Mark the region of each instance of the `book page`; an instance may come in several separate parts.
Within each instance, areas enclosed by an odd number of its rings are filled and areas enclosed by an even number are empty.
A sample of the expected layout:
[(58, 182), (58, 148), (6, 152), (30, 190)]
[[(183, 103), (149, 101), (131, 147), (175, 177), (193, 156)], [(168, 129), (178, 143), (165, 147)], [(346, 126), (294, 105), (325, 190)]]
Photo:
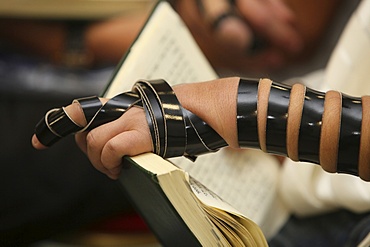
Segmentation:
[[(280, 174), (280, 166), (278, 162), (274, 157), (259, 150), (250, 149), (244, 150), (235, 150), (227, 148), (214, 153), (199, 156), (194, 163), (183, 157), (170, 159), (171, 161), (189, 173), (189, 175), (201, 183), (231, 205), (236, 211), (236, 213), (241, 213), (259, 225), (267, 237), (275, 232), (287, 218), (289, 214), (288, 210), (281, 202), (277, 193)], [(213, 206), (220, 207), (226, 207), (221, 202), (213, 201)], [(206, 203), (211, 203), (207, 200)]]
[(180, 18), (171, 8), (167, 2), (161, 2), (151, 17), (151, 21), (147, 23), (145, 28), (130, 49), (123, 63), (107, 91), (106, 96), (111, 97), (121, 92), (129, 91), (136, 81), (142, 79), (164, 79), (172, 85), (188, 82), (194, 82), (210, 80), (218, 77), (198, 46), (187, 28)]
[[(202, 203), (204, 210), (209, 214), (211, 219), (215, 222), (220, 222), (219, 227), (225, 230), (221, 231), (227, 235), (229, 235), (228, 240), (234, 242), (238, 242), (238, 239), (244, 243), (248, 246), (267, 246), (264, 235), (258, 228), (254, 222), (247, 218), (233, 207), (229, 204), (223, 200), (216, 194), (200, 183), (193, 178), (189, 176), (189, 184), (193, 192)], [(232, 234), (226, 234), (231, 232)]]
[(209, 189), (203, 184), (197, 181), (197, 180), (190, 176), (189, 179), (189, 184), (194, 194), (196, 195), (198, 199), (208, 206), (209, 206), (221, 209), (228, 212), (238, 215), (243, 215), (239, 212), (233, 207), (228, 203), (222, 199), (215, 193)]
[(196, 236), (203, 246), (230, 246), (221, 230), (214, 225), (211, 220), (205, 212), (203, 208), (192, 192), (189, 186), (187, 175), (184, 171), (177, 169), (165, 174), (157, 175), (158, 181), (162, 189), (177, 211), (187, 225)]

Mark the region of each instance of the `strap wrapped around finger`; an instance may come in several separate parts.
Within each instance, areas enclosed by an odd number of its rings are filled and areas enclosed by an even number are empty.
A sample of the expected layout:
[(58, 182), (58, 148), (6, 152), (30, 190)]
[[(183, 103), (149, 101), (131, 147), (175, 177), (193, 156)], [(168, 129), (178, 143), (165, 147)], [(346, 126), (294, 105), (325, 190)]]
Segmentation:
[(37, 124), (35, 133), (41, 143), (47, 146), (51, 146), (60, 139), (68, 135), (92, 129), (103, 124), (117, 119), (133, 106), (142, 107), (145, 111), (146, 116), (149, 127), (155, 153), (165, 158), (184, 156), (194, 160), (198, 155), (209, 152), (214, 152), (227, 145), (220, 135), (210, 127), (207, 123), (191, 112), (183, 108), (177, 98), (172, 89), (165, 80), (156, 80), (146, 81), (142, 80), (135, 83), (132, 91), (119, 94), (105, 103), (104, 105), (100, 102), (99, 98), (95, 96), (73, 100), (74, 102), (79, 103), (86, 119), (87, 125), (83, 127), (76, 124), (67, 114), (63, 108), (53, 109)]
[(42, 144), (46, 146), (50, 146), (57, 142), (63, 137), (76, 132), (80, 131), (83, 127), (74, 122), (66, 113), (64, 108), (58, 108), (56, 109), (52, 109), (47, 112), (44, 118), (40, 120), (36, 127), (35, 132), (37, 137)]
[(100, 125), (119, 118), (122, 114), (132, 106), (136, 104), (140, 104), (140, 100), (136, 94), (132, 94), (129, 92), (118, 95), (103, 105), (98, 97), (94, 96), (77, 99), (73, 101), (80, 104), (82, 110), (87, 123), (87, 126), (80, 126), (68, 115), (63, 107), (54, 109), (48, 111), (44, 118), (40, 120), (35, 129), (35, 133), (39, 141), (46, 146), (51, 146), (62, 138), (66, 136), (94, 128)]

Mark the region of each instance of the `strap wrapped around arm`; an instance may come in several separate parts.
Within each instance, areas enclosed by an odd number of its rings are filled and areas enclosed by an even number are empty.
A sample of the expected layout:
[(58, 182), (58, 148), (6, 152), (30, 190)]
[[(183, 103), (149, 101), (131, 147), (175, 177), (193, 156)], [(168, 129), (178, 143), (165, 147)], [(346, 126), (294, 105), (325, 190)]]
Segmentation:
[(324, 93), (307, 88), (300, 84), (289, 86), (265, 79), (261, 80), (253, 80), (241, 79), (239, 83), (238, 94), (237, 118), (238, 132), (238, 142), (241, 147), (253, 147), (262, 149), (263, 151), (287, 156), (296, 161), (307, 161), (319, 164), (328, 172), (334, 172), (345, 173), (359, 176), (366, 181), (370, 181), (370, 144), (369, 129), (367, 125), (370, 115), (370, 101), (368, 95), (361, 98), (348, 96), (335, 91)]
[[(324, 93), (307, 88), (300, 84), (290, 86), (274, 82), (267, 79), (258, 80), (248, 79), (240, 79), (238, 90), (237, 109), (237, 120), (238, 142), (241, 147), (259, 148), (266, 152), (284, 155), (295, 161), (307, 161), (320, 164), (325, 171), (345, 173), (360, 176), (363, 180), (370, 181), (370, 131), (367, 125), (370, 121), (370, 95), (359, 98), (344, 95), (336, 91), (331, 91)], [(88, 123), (86, 127), (78, 126), (66, 113), (63, 108), (50, 110), (36, 127), (36, 134), (40, 142), (48, 147), (64, 136), (81, 131), (88, 130), (118, 118), (133, 106), (143, 107), (146, 114), (155, 153), (166, 158), (179, 156), (183, 155), (193, 160), (200, 154), (216, 151), (227, 145), (220, 135), (205, 122), (194, 114), (181, 106), (170, 86), (164, 80), (138, 81), (131, 92), (127, 92), (117, 95), (102, 106), (97, 96), (76, 100), (80, 103)]]

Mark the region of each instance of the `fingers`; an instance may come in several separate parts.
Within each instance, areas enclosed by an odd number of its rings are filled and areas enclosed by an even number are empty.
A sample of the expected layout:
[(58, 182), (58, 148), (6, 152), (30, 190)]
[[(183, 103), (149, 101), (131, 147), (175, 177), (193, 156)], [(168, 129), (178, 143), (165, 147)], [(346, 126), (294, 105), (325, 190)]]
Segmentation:
[(212, 42), (216, 43), (226, 50), (229, 56), (232, 54), (252, 58), (251, 56), (257, 52), (261, 53), (268, 49), (275, 49), (282, 52), (271, 54), (272, 58), (272, 64), (282, 64), (282, 59), (287, 56), (293, 56), (300, 53), (303, 48), (303, 40), (295, 25), (295, 18), (294, 14), (282, 0), (236, 0), (232, 1), (228, 0), (198, 0), (201, 18), (207, 24), (213, 38)]
[[(95, 168), (113, 178), (117, 178), (121, 168), (122, 157), (125, 155), (137, 155), (145, 152), (149, 152), (153, 150), (151, 137), (143, 108), (133, 107), (115, 121), (112, 121), (95, 128), (89, 132), (78, 133), (74, 136), (79, 147), (88, 157)], [(65, 107), (63, 111), (68, 118), (81, 129), (88, 124), (85, 118), (84, 112), (81, 108), (79, 101), (75, 101), (70, 105)], [(37, 149), (44, 149), (48, 148), (40, 142), (36, 135), (32, 136), (32, 145)], [(108, 99), (99, 99), (104, 104)]]
[[(79, 104), (77, 103), (72, 103), (72, 104), (64, 108), (65, 111), (72, 120), (80, 126), (86, 126), (87, 123), (83, 112)], [(46, 147), (48, 146), (43, 145), (37, 137), (35, 133), (32, 137), (32, 142), (31, 140), (32, 145), (35, 149), (39, 149), (39, 150), (48, 148)]]
[(34, 148), (40, 150), (48, 148), (42, 144), (38, 139), (36, 135), (34, 134), (32, 137), (31, 141), (32, 145)]
[(122, 157), (126, 155), (137, 155), (145, 152), (149, 152), (153, 150), (149, 129), (145, 118), (145, 114), (143, 110), (134, 107), (128, 111), (120, 118), (115, 121), (105, 124), (94, 129), (87, 133), (83, 133), (76, 135), (76, 140), (80, 148), (84, 151), (95, 168), (104, 173), (112, 179), (116, 179), (120, 173), (121, 167)]
[(236, 2), (237, 6), (241, 13), (249, 22), (253, 28), (267, 39), (271, 43), (286, 51), (294, 53), (299, 52), (302, 48), (303, 42), (300, 35), (294, 26), (294, 15), (284, 3), (282, 0), (265, 0), (261, 1), (251, 0), (237, 0)]
[(218, 42), (229, 48), (233, 48), (229, 50), (231, 51), (237, 52), (246, 51), (251, 46), (253, 39), (253, 35), (251, 30), (242, 18), (238, 14), (228, 0), (198, 0), (198, 2), (201, 14), (206, 23), (210, 26), (214, 35)]

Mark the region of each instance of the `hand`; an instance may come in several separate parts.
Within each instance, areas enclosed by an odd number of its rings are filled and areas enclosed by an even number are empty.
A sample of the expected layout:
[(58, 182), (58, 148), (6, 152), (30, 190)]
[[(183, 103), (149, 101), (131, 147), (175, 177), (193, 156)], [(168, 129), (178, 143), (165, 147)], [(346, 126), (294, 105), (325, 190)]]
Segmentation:
[(128, 111), (121, 117), (115, 121), (103, 125), (88, 132), (80, 133), (76, 135), (76, 141), (81, 150), (86, 154), (95, 168), (104, 173), (112, 179), (116, 179), (120, 173), (121, 169), (122, 157), (126, 155), (132, 156), (147, 152), (152, 152), (153, 148), (148, 125), (145, 118), (145, 114), (143, 110), (135, 107)]
[[(235, 5), (230, 5), (229, 0), (201, 0), (202, 10), (199, 9), (195, 0), (188, 1), (178, 1), (177, 6), (178, 11), (188, 26), (204, 52), (216, 68), (224, 68), (242, 71), (268, 70), (282, 66), (289, 57), (299, 53), (302, 48), (303, 43), (300, 35), (294, 24), (295, 17), (293, 13), (282, 1), (276, 0), (268, 0), (264, 1), (254, 0), (237, 0)], [(249, 50), (256, 37), (264, 42), (264, 48), (256, 51)], [(216, 28), (212, 28), (213, 23), (219, 16), (231, 12), (235, 14), (221, 20)]]
[[(132, 156), (147, 152), (151, 152), (154, 150), (150, 133), (144, 110), (138, 107), (132, 107), (119, 118), (116, 120), (97, 127), (90, 131), (76, 134), (76, 141), (81, 150), (86, 154), (95, 168), (114, 179), (118, 178), (121, 168), (122, 157), (126, 155)], [(183, 107), (194, 113), (210, 125), (232, 147), (237, 147), (236, 116), (235, 95), (236, 95), (239, 78), (236, 77), (232, 78), (225, 78), (207, 82), (187, 84), (179, 85), (173, 88), (179, 101)], [(65, 111), (71, 119), (80, 126), (85, 126), (87, 124), (79, 103), (75, 102), (65, 108)], [(37, 149), (45, 149), (35, 135), (32, 138), (32, 145)], [(107, 99), (100, 99), (104, 105)]]
[[(137, 107), (133, 107), (117, 120), (98, 127), (88, 132), (79, 133), (75, 135), (76, 142), (80, 148), (87, 156), (95, 168), (113, 179), (117, 179), (121, 169), (122, 156), (126, 155), (133, 156), (141, 153), (150, 152), (153, 150), (148, 125), (145, 118), (145, 114), (143, 110)], [(84, 126), (87, 124), (82, 111), (78, 103), (73, 103), (65, 108), (69, 116), (79, 125)], [(32, 138), (32, 145), (37, 149), (45, 149), (46, 147), (40, 143), (35, 134)], [(108, 100), (106, 99), (101, 99), (102, 103)]]

